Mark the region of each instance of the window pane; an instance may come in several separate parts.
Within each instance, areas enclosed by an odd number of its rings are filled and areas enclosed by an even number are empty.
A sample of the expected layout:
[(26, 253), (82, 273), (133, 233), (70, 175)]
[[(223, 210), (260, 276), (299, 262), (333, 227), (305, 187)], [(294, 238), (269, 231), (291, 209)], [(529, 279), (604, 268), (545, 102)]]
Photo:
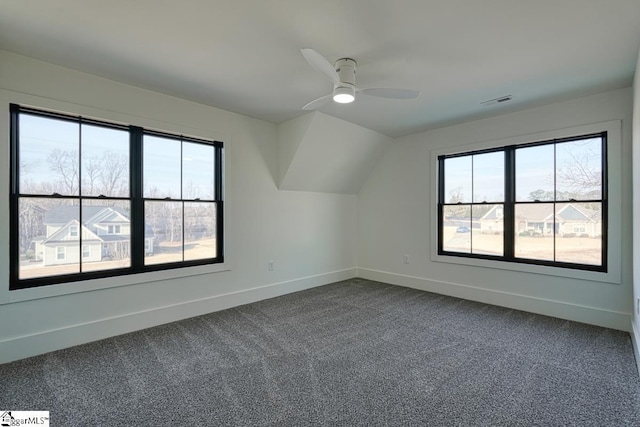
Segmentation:
[(602, 138), (593, 138), (556, 144), (556, 162), (557, 172), (556, 176), (557, 200), (567, 200), (571, 199), (584, 200), (596, 200), (601, 198), (602, 170)]
[(191, 199), (214, 200), (214, 147), (210, 145), (184, 142), (183, 147), (183, 198)]
[(83, 249), (88, 247), (88, 256), (82, 258), (82, 271), (95, 271), (129, 267), (131, 263), (130, 250), (131, 246), (130, 205), (129, 201), (113, 201), (94, 200), (83, 203), (83, 222), (82, 241)]
[(443, 250), (454, 252), (471, 253), (471, 205), (462, 205), (458, 206), (443, 206)]
[(77, 231), (79, 215), (79, 208), (75, 202), (66, 200), (42, 198), (25, 198), (19, 198), (19, 216), (18, 221), (19, 233), (19, 278), (23, 279), (74, 273), (79, 273), (80, 248), (78, 235), (73, 236), (72, 229), (74, 225)]
[(216, 204), (212, 203), (185, 203), (184, 208), (184, 236), (185, 240), (184, 255), (184, 260), (190, 260), (210, 258), (216, 257)]
[(595, 265), (602, 265), (602, 226), (601, 203), (579, 203), (557, 204), (558, 232), (556, 238), (556, 261)]
[(472, 156), (449, 158), (445, 159), (445, 190), (444, 199), (445, 203), (459, 203), (457, 202), (467, 203), (471, 202), (472, 192)]
[(557, 227), (554, 222), (554, 203), (536, 203), (534, 204), (519, 204), (515, 206), (515, 256), (521, 258), (544, 260), (554, 261), (554, 227)]
[(472, 208), (473, 215), (472, 240), (472, 253), (476, 254), (495, 255), (503, 256), (504, 252), (504, 244), (503, 229), (504, 231), (503, 217), (504, 209), (502, 204), (498, 205), (477, 205)]
[(145, 265), (175, 262), (179, 262), (183, 260), (183, 246), (182, 235), (183, 231), (182, 222), (182, 202), (145, 201), (145, 241), (152, 240), (152, 247), (145, 254)]
[(496, 152), (494, 153), (487, 153), (473, 156), (473, 198), (475, 203), (482, 202), (500, 202), (504, 200), (504, 152)]
[(144, 160), (143, 171), (144, 197), (161, 198), (170, 197), (176, 199), (181, 198), (181, 142), (177, 140), (147, 135), (144, 135), (143, 140)]
[(515, 167), (516, 179), (515, 185), (516, 195), (516, 201), (554, 201), (554, 144), (538, 146), (515, 149), (516, 163)]
[(19, 143), (19, 153), (20, 163), (19, 174), (20, 192), (24, 194), (43, 194), (47, 195), (55, 193), (66, 195), (78, 195), (78, 170), (79, 128), (77, 123), (54, 119), (34, 116), (27, 114), (20, 114)]
[(129, 197), (129, 135), (127, 131), (83, 124), (82, 129), (82, 154), (81, 158), (82, 170), (82, 195), (87, 196)]

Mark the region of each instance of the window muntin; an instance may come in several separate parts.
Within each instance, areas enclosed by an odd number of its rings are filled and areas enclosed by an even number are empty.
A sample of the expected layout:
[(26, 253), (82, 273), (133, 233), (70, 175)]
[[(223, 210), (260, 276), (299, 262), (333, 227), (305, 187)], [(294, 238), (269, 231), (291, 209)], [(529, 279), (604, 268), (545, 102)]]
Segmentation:
[(131, 255), (130, 246), (131, 238), (130, 227), (124, 227), (118, 224), (109, 224), (113, 222), (129, 222), (132, 216), (130, 200), (107, 200), (101, 198), (97, 200), (91, 199), (83, 201), (83, 241), (89, 244), (93, 257), (82, 265), (82, 271), (114, 270), (131, 267)]
[[(455, 255), (599, 271), (606, 271), (606, 220), (607, 214), (606, 191), (606, 132), (597, 134), (475, 152), (439, 156), (440, 180), (438, 188), (439, 214), (439, 230), (438, 253), (442, 255)], [(475, 190), (478, 175), (475, 166), (478, 158), (489, 153), (504, 157), (503, 177), (504, 204), (491, 203)], [(495, 250), (500, 245), (488, 246), (489, 235), (499, 235), (504, 248), (503, 253)], [(474, 195), (472, 204), (468, 202), (468, 197), (451, 190), (456, 188), (471, 189)], [(454, 184), (446, 182), (451, 177)], [(464, 210), (466, 216), (458, 215)], [(465, 183), (460, 177), (466, 177)]]
[[(62, 195), (78, 195), (78, 179), (79, 125), (71, 121), (25, 113), (20, 113), (20, 140), (18, 155), (20, 163), (19, 182), (21, 192), (35, 194), (41, 193), (50, 194), (56, 193)], [(43, 146), (48, 148), (43, 151)]]
[[(183, 241), (182, 202), (162, 201), (145, 201), (144, 207), (145, 217), (145, 223), (151, 230), (150, 235), (153, 237), (155, 252), (145, 255), (145, 265), (150, 265), (158, 263), (175, 262), (179, 262), (183, 261)], [(161, 242), (164, 250), (161, 256), (159, 242)]]
[(184, 220), (184, 260), (193, 260), (204, 259), (217, 256), (217, 247), (215, 243), (217, 236), (216, 229), (217, 205), (212, 203), (198, 202), (185, 202), (183, 206)]
[(554, 200), (554, 147), (552, 143), (547, 145), (527, 146), (520, 148), (515, 151), (516, 163), (515, 177), (516, 201), (537, 201), (541, 202)]
[(444, 170), (444, 184), (445, 192), (439, 199), (444, 200), (441, 221), (441, 229), (442, 251), (482, 255), (502, 255), (504, 251), (504, 244), (501, 238), (504, 229), (502, 216), (504, 197), (504, 153), (500, 151), (491, 151), (459, 156), (442, 158), (441, 163)]
[(447, 203), (470, 203), (472, 200), (473, 189), (472, 184), (473, 180), (472, 175), (472, 162), (473, 156), (463, 156), (459, 157), (446, 158), (445, 176), (444, 183), (445, 192), (444, 197)]
[(214, 164), (215, 153), (213, 147), (207, 145), (194, 143), (184, 142), (182, 146), (182, 197), (189, 199), (214, 200), (215, 188), (215, 169), (210, 166)]
[[(218, 211), (216, 197), (215, 174), (216, 170), (215, 161), (216, 154), (213, 146), (199, 142), (145, 134), (143, 140), (143, 150), (145, 155), (143, 182), (144, 189), (145, 223), (152, 231), (154, 252), (147, 251), (144, 261), (146, 265), (169, 262), (193, 261), (217, 257), (217, 223)], [(158, 186), (156, 179), (159, 174), (165, 175)]]
[(144, 135), (143, 143), (144, 145), (143, 151), (144, 155), (143, 168), (144, 197), (165, 198), (181, 198), (181, 184), (182, 180), (181, 173), (181, 141), (171, 138), (167, 138), (150, 135)]
[(570, 141), (556, 145), (556, 162), (557, 166), (556, 179), (557, 193), (568, 195), (563, 198), (572, 198), (582, 200), (602, 200), (602, 167), (603, 155), (601, 138), (590, 138), (590, 139)]
[(82, 140), (81, 163), (82, 195), (89, 196), (128, 197), (130, 193), (129, 180), (129, 170), (130, 140), (128, 131), (87, 124), (81, 124)]
[[(223, 262), (222, 251), (222, 143), (147, 131), (134, 126), (125, 126), (11, 105), (11, 266), (11, 290), (37, 286), (118, 275)], [(142, 183), (148, 169), (151, 173), (147, 178), (150, 184), (157, 178), (162, 190), (162, 199), (207, 203), (211, 205), (200, 209), (189, 225), (190, 230), (184, 238), (189, 248), (198, 248), (197, 255), (186, 256), (186, 248), (180, 247), (180, 257), (172, 257), (173, 249), (155, 245), (153, 231), (159, 225), (145, 223), (146, 214)], [(161, 166), (172, 159), (154, 157), (152, 149), (144, 150), (143, 142), (148, 138), (177, 146), (188, 155), (169, 164), (172, 174), (161, 168), (153, 172), (153, 167), (145, 169), (144, 164)], [(182, 200), (184, 177), (189, 177), (189, 199)], [(182, 212), (178, 220), (185, 221)], [(156, 256), (153, 262), (145, 261)]]
[(504, 201), (504, 154), (500, 152), (490, 152), (472, 156), (473, 165), (472, 172), (473, 179), (472, 183), (473, 189), (473, 203), (499, 202)]

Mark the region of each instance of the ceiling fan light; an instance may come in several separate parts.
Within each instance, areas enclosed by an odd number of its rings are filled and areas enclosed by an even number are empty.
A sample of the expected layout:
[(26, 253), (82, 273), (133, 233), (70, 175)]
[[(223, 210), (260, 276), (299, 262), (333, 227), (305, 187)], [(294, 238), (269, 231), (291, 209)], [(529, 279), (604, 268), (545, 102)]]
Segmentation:
[(342, 103), (344, 104), (353, 102), (355, 99), (355, 90), (353, 87), (343, 86), (339, 86), (334, 89), (333, 100), (338, 103)]

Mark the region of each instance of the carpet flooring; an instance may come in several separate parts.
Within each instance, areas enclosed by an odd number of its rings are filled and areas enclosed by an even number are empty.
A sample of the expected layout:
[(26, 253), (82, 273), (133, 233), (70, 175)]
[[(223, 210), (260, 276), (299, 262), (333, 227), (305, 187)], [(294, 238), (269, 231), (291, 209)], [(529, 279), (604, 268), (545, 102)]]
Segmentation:
[(360, 279), (353, 279), (43, 355), (0, 366), (0, 410), (50, 410), (51, 426), (159, 426), (163, 425), (236, 426), (296, 426), (319, 425), (344, 426), (561, 426), (640, 426), (640, 384), (628, 333), (553, 318)]

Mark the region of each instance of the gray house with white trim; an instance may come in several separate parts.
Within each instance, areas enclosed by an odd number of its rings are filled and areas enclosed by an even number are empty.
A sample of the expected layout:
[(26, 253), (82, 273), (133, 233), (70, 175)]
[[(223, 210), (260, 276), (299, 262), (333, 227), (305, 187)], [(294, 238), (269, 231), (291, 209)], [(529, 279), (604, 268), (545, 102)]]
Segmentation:
[[(130, 220), (128, 214), (123, 209), (116, 207), (94, 206), (86, 206), (82, 208), (82, 217), (83, 225), (80, 227), (79, 216), (80, 210), (78, 206), (62, 205), (51, 209), (45, 213), (44, 222), (46, 229), (46, 234), (43, 238), (34, 240), (36, 259), (41, 260), (45, 266), (78, 263), (81, 258), (83, 262), (97, 262), (106, 260), (126, 258), (130, 256)], [(150, 229), (145, 229), (145, 254), (153, 254), (154, 237)], [(80, 245), (80, 230), (82, 234), (82, 240)]]
[[(561, 236), (599, 237), (602, 233), (601, 211), (588, 209), (571, 203), (557, 204), (557, 210), (555, 214), (551, 211), (552, 205), (545, 203), (531, 203), (516, 205), (516, 233), (536, 233), (540, 235), (552, 235), (555, 228), (555, 233)], [(481, 232), (486, 233), (503, 233), (503, 209), (501, 205), (495, 205), (488, 212), (479, 219)]]

